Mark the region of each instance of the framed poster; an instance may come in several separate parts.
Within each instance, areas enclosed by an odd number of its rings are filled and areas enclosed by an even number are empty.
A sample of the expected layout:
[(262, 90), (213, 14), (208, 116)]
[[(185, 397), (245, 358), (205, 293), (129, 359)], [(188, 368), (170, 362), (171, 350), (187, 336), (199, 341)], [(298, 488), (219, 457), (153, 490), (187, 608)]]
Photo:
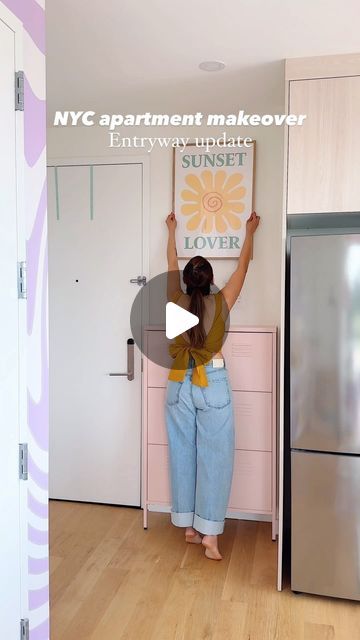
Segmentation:
[(194, 144), (188, 144), (182, 152), (178, 148), (174, 148), (173, 161), (173, 207), (177, 220), (177, 249), (179, 258), (187, 258), (198, 254), (212, 258), (227, 258), (238, 257), (245, 237), (246, 221), (253, 209), (255, 149), (255, 140), (248, 146), (215, 146), (210, 149)]

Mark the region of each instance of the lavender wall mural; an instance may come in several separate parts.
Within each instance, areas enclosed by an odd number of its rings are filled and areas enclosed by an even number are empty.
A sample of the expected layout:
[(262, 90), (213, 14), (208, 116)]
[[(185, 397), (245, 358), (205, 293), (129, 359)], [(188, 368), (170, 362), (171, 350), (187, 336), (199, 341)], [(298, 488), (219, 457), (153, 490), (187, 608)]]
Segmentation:
[(47, 229), (46, 206), (46, 163), (45, 68), (45, 15), (44, 0), (2, 0), (3, 4), (23, 23), (23, 56), (25, 80), (24, 143), (25, 167), (25, 202), (26, 212), (28, 293), (27, 306), (28, 427), (29, 433), (28, 529), (28, 600), (31, 640), (49, 640), (48, 541), (48, 360)]

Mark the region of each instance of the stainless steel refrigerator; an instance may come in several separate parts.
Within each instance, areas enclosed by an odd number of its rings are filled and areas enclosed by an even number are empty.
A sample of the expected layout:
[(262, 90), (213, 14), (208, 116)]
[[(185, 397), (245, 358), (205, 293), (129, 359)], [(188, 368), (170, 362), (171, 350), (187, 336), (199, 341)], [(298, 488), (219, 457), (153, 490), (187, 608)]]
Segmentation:
[(291, 589), (297, 591), (360, 600), (360, 235), (352, 233), (328, 234), (323, 232), (319, 235), (295, 235), (290, 238), (289, 363), (291, 490)]

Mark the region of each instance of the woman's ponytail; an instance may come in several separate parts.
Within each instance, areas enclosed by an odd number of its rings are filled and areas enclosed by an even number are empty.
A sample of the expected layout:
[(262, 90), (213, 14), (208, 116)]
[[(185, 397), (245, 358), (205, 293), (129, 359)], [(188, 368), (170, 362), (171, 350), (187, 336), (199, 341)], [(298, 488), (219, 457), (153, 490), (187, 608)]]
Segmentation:
[(206, 335), (204, 327), (204, 317), (205, 307), (203, 297), (205, 295), (209, 295), (210, 291), (210, 286), (213, 280), (213, 271), (210, 263), (204, 258), (197, 256), (190, 260), (184, 268), (183, 277), (187, 293), (190, 297), (190, 302), (189, 311), (199, 318), (199, 323), (194, 327), (188, 330), (191, 346), (198, 348), (203, 347), (206, 339)]
[(189, 309), (190, 313), (196, 315), (199, 319), (199, 323), (187, 331), (190, 339), (191, 345), (195, 347), (201, 347), (204, 345), (206, 337), (203, 320), (204, 314), (204, 304), (203, 295), (198, 287), (193, 289), (190, 298), (190, 304)]

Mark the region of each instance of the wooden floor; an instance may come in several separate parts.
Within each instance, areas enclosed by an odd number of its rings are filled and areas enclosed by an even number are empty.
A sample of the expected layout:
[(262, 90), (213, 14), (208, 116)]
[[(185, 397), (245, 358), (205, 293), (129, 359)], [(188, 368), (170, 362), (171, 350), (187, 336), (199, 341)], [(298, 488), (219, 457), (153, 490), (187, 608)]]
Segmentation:
[(206, 559), (201, 545), (188, 545), (183, 540), (183, 530), (170, 525), (169, 514), (149, 513), (149, 530), (142, 528), (142, 510), (62, 502), (50, 502), (51, 585), (51, 640), (282, 640), (357, 640), (360, 636), (360, 604), (327, 598), (293, 594), (287, 586), (283, 592), (276, 592), (276, 543), (272, 542), (270, 524), (227, 520), (220, 547), (224, 560), (217, 562)]

